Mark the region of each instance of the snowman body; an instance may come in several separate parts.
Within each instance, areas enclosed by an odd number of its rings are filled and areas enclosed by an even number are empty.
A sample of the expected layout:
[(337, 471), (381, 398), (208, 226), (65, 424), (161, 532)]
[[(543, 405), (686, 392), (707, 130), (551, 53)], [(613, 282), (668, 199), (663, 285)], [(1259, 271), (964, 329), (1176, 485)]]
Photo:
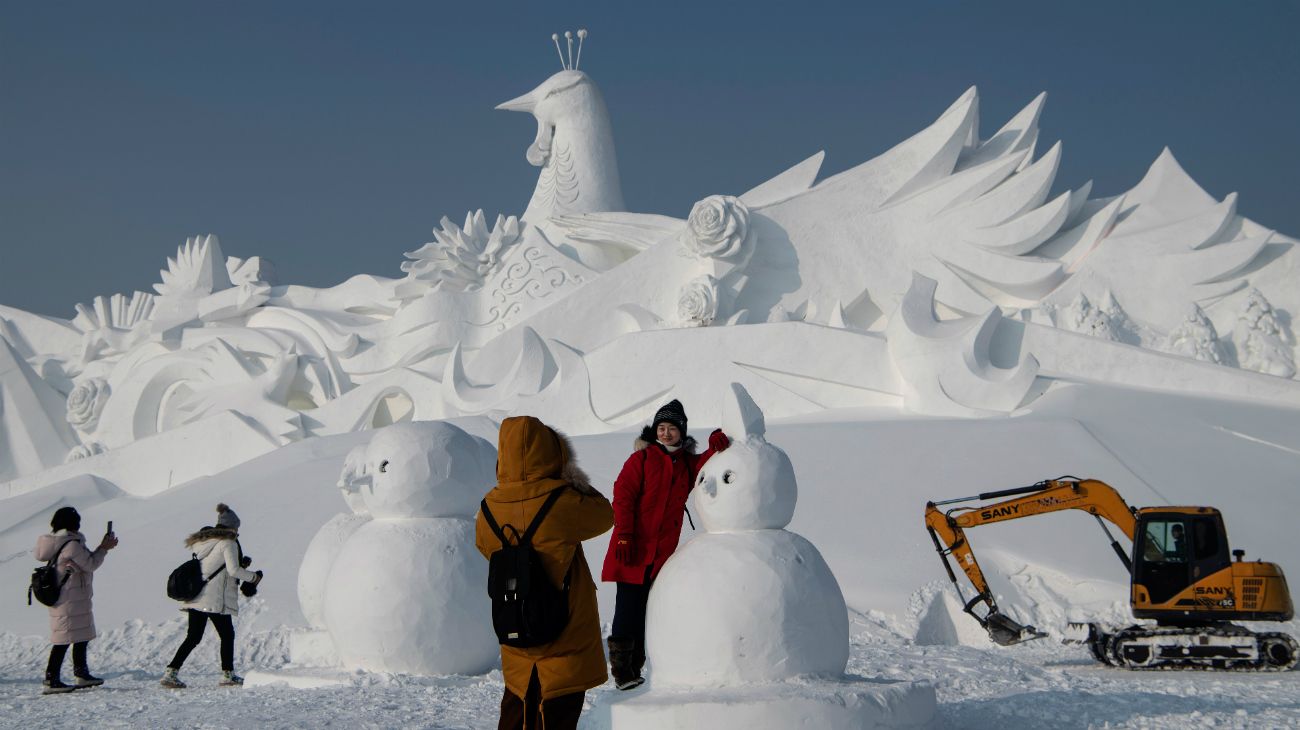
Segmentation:
[(481, 498), (495, 481), (495, 450), (486, 442), (444, 422), (397, 424), (379, 431), (356, 462), (345, 466), (344, 477), (357, 491), (370, 518), (335, 527), (335, 536), (348, 530), (329, 566), (322, 599), (322, 617), (343, 666), (367, 670), (432, 675), (484, 673), (497, 664), (498, 646), (492, 627), (486, 591), (486, 564), (475, 550), (473, 516)]
[(701, 471), (694, 490), (695, 502), (705, 533), (686, 544), (666, 563), (652, 590), (648, 606), (646, 646), (656, 686), (724, 686), (781, 680), (802, 675), (841, 676), (848, 660), (848, 624), (845, 604), (836, 579), (816, 548), (803, 537), (783, 529), (791, 520), (797, 497), (797, 485), (788, 455), (764, 439), (759, 426), (750, 423), (746, 435), (733, 437), (732, 446), (712, 458)]

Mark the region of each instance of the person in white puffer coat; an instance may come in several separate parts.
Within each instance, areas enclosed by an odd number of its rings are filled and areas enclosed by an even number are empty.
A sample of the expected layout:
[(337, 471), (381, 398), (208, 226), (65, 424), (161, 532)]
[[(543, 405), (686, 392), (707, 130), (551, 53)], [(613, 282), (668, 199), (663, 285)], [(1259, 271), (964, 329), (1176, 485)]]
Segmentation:
[(238, 540), (239, 517), (226, 504), (217, 504), (218, 517), (216, 526), (206, 526), (186, 539), (185, 544), (199, 560), (204, 575), (208, 580), (201, 593), (193, 600), (182, 605), (181, 610), (188, 612), (189, 620), (186, 638), (167, 667), (161, 683), (164, 687), (178, 689), (187, 687), (178, 677), (179, 670), (190, 653), (200, 642), (209, 621), (213, 624), (221, 640), (220, 653), (222, 673), (221, 686), (239, 686), (244, 680), (233, 672), (234, 638), (233, 615), (237, 614), (241, 580), (246, 583), (245, 595), (253, 595), (252, 588), (262, 579), (262, 571), (248, 571), (249, 561), (243, 555)]

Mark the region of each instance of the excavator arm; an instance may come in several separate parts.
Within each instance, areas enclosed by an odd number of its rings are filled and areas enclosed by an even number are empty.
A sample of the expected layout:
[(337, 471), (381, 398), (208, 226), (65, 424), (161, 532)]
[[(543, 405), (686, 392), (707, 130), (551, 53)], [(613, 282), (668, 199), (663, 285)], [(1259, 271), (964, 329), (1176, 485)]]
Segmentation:
[[(1029, 486), (978, 494), (973, 496), (926, 503), (925, 522), (946, 570), (965, 603), (964, 610), (978, 620), (997, 644), (1008, 645), (1046, 636), (1031, 626), (1024, 626), (1001, 613), (965, 533), (967, 528), (1071, 509), (1078, 509), (1092, 514), (1108, 537), (1113, 549), (1130, 573), (1132, 568), (1129, 556), (1106, 528), (1105, 520), (1114, 525), (1132, 541), (1135, 535), (1136, 513), (1111, 486), (1097, 480), (1062, 477)], [(966, 601), (949, 559), (950, 555), (966, 575), (977, 594)], [(956, 507), (941, 511), (939, 507), (970, 502), (985, 502), (1013, 496), (1005, 501)], [(985, 608), (983, 616), (976, 612), (978, 605)]]

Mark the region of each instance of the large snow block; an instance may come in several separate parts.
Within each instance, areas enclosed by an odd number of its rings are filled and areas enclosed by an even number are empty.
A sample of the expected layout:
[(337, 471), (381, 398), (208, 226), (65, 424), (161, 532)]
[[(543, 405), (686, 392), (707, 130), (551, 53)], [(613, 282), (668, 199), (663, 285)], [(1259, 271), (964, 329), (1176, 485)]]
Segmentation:
[(799, 678), (783, 682), (708, 689), (668, 689), (618, 696), (612, 702), (596, 704), (583, 727), (589, 730), (635, 730), (743, 728), (747, 730), (786, 730), (792, 728), (814, 728), (826, 730), (896, 729), (930, 728), (938, 722), (934, 688), (928, 683), (850, 677), (837, 680)]

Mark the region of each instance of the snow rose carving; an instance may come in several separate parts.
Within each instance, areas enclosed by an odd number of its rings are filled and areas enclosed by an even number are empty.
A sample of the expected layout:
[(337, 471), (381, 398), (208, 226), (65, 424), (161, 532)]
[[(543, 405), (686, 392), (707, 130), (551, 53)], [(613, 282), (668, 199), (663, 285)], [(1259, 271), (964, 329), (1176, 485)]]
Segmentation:
[(688, 218), (685, 242), (686, 247), (699, 257), (729, 260), (738, 258), (744, 251), (749, 231), (749, 209), (734, 196), (714, 195), (697, 202), (693, 207)]
[(80, 430), (88, 432), (94, 430), (104, 406), (110, 396), (110, 388), (103, 378), (90, 378), (75, 387), (69, 395), (67, 401), (67, 421), (72, 425)]
[(678, 315), (684, 324), (696, 326), (708, 326), (717, 316), (717, 302), (718, 296), (717, 281), (711, 276), (706, 275), (697, 278), (683, 286), (679, 294), (678, 303)]
[(74, 447), (70, 450), (65, 459), (65, 463), (69, 463), (107, 452), (106, 449), (100, 442), (91, 442)]

